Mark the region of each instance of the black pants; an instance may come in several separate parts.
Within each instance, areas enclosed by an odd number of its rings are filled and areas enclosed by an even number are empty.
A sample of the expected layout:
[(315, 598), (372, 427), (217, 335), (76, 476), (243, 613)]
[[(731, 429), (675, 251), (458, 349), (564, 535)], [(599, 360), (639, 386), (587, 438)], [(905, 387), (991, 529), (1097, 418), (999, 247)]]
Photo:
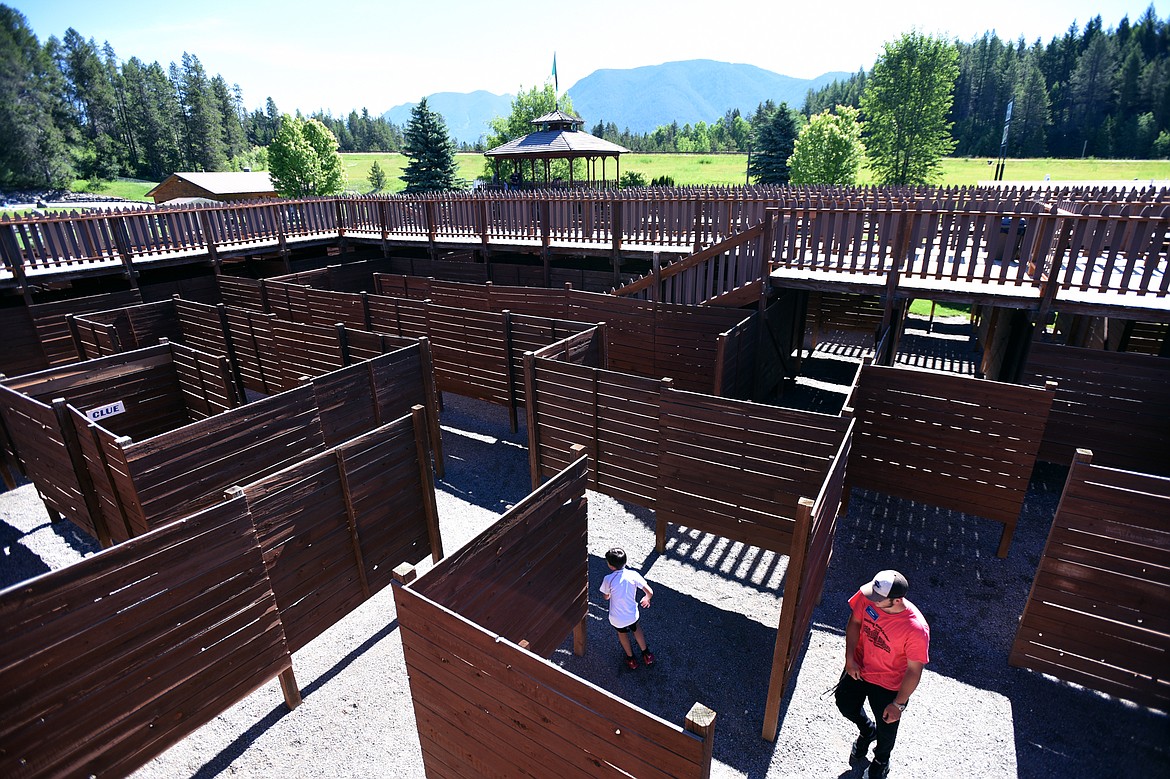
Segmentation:
[[(858, 727), (859, 734), (872, 738), (876, 732), (877, 742), (874, 753), (874, 760), (884, 763), (888, 763), (896, 738), (900, 720), (892, 723), (885, 722), (882, 718), (882, 714), (886, 707), (896, 699), (897, 690), (890, 690), (863, 680), (857, 680), (844, 673), (835, 690), (836, 704), (841, 713)], [(864, 708), (864, 704), (867, 698), (876, 718), (876, 723), (870, 719)]]

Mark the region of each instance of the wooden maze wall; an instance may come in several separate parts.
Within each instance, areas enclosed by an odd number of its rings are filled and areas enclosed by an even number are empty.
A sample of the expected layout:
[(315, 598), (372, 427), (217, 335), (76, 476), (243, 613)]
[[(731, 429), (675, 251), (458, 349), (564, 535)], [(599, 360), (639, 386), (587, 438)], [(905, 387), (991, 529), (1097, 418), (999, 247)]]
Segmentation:
[(1170, 479), (1093, 465), (1094, 454), (1083, 449), (1073, 462), (1008, 660), (1014, 666), (1027, 668), (1164, 711), (1170, 707)]
[(663, 721), (579, 679), (544, 659), (572, 629), (584, 630), (588, 588), (584, 459), (578, 459), (455, 555), (442, 561), (412, 585), (395, 588), (395, 601), (426, 772), (429, 777), (531, 775), (585, 778), (607, 773), (658, 779), (710, 776), (713, 714), (705, 710), (706, 739)]
[(922, 371), (869, 365), (863, 367), (851, 400), (857, 421), (848, 474), (848, 485), (988, 518), (1004, 525), (997, 553), (1002, 558), (1008, 553), (1053, 400), (1054, 388), (1027, 387)]
[(221, 504), (122, 545), (0, 592), (0, 775), (15, 778), (128, 774), (291, 666), (291, 658), (253, 526), (242, 499)]
[(1122, 353), (1047, 344), (1033, 344), (1024, 369), (1023, 381), (1034, 385), (1053, 380), (1057, 384), (1055, 397), (1038, 455), (1040, 460), (1062, 464), (1070, 462), (1078, 448), (1092, 449), (1096, 464), (1166, 476), (1170, 475), (1170, 359), (1141, 354)]

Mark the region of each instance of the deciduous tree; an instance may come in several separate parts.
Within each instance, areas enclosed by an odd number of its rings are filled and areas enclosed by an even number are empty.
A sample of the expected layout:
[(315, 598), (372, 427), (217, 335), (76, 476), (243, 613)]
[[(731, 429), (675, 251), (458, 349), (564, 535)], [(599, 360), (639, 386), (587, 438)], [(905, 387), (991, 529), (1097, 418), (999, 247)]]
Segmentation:
[(790, 183), (794, 185), (821, 184), (854, 185), (864, 156), (864, 151), (857, 109), (839, 104), (834, 114), (826, 110), (811, 117), (808, 124), (802, 129), (796, 141), (793, 154), (789, 161), (791, 172)]
[(930, 183), (938, 177), (940, 160), (955, 148), (947, 115), (952, 106), (955, 82), (958, 74), (958, 51), (952, 43), (913, 31), (895, 41), (886, 43), (867, 83), (861, 101), (867, 153), (876, 182), (883, 185), (917, 185)]
[(277, 193), (284, 197), (298, 197), (331, 195), (341, 193), (346, 181), (342, 160), (337, 152), (338, 142), (329, 129), (315, 119), (306, 120), (286, 114), (281, 117), (280, 128), (268, 150), (268, 159), (270, 174)]

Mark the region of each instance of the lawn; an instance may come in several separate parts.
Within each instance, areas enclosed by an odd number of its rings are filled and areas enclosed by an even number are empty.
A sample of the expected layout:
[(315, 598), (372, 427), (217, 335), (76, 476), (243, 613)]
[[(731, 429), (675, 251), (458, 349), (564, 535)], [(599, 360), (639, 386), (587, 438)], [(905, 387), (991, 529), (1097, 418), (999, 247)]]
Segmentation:
[[(1041, 181), (1047, 175), (1053, 180), (1091, 181), (1152, 180), (1170, 180), (1170, 160), (1103, 160), (1091, 159), (1048, 159), (1006, 160), (1004, 179), (1010, 181)], [(650, 154), (630, 153), (621, 159), (621, 172), (637, 171), (649, 180), (670, 175), (678, 185), (744, 185), (747, 157), (741, 154)], [(405, 186), (400, 177), (406, 160), (403, 155), (395, 153), (346, 153), (341, 155), (348, 182), (345, 190), (364, 194), (370, 192), (369, 171), (374, 161), (378, 161), (387, 177), (386, 193), (400, 193)], [(970, 186), (992, 178), (995, 169), (986, 158), (948, 159), (942, 161), (942, 183), (951, 186)], [(156, 183), (129, 179), (120, 179), (91, 188), (82, 180), (76, 181), (71, 189), (121, 197), (131, 200), (147, 201), (145, 195)], [(460, 177), (471, 182), (483, 173), (484, 156), (479, 153), (456, 154)], [(860, 184), (872, 183), (868, 170), (863, 170)], [(614, 173), (607, 167), (607, 176), (612, 177)]]

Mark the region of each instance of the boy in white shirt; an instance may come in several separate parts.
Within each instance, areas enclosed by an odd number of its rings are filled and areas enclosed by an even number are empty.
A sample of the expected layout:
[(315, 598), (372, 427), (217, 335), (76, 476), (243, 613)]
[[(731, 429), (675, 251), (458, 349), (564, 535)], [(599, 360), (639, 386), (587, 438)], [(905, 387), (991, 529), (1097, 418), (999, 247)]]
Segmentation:
[(637, 597), (639, 588), (645, 593), (640, 602), (641, 608), (649, 608), (653, 590), (639, 573), (626, 567), (627, 558), (623, 549), (613, 548), (606, 553), (606, 560), (612, 572), (601, 582), (600, 589), (609, 603), (609, 620), (618, 632), (619, 641), (625, 653), (625, 664), (631, 670), (637, 670), (638, 664), (633, 655), (629, 635), (632, 631), (641, 651), (644, 664), (649, 667), (655, 663), (654, 655), (649, 651), (645, 637), (639, 621), (639, 601)]

